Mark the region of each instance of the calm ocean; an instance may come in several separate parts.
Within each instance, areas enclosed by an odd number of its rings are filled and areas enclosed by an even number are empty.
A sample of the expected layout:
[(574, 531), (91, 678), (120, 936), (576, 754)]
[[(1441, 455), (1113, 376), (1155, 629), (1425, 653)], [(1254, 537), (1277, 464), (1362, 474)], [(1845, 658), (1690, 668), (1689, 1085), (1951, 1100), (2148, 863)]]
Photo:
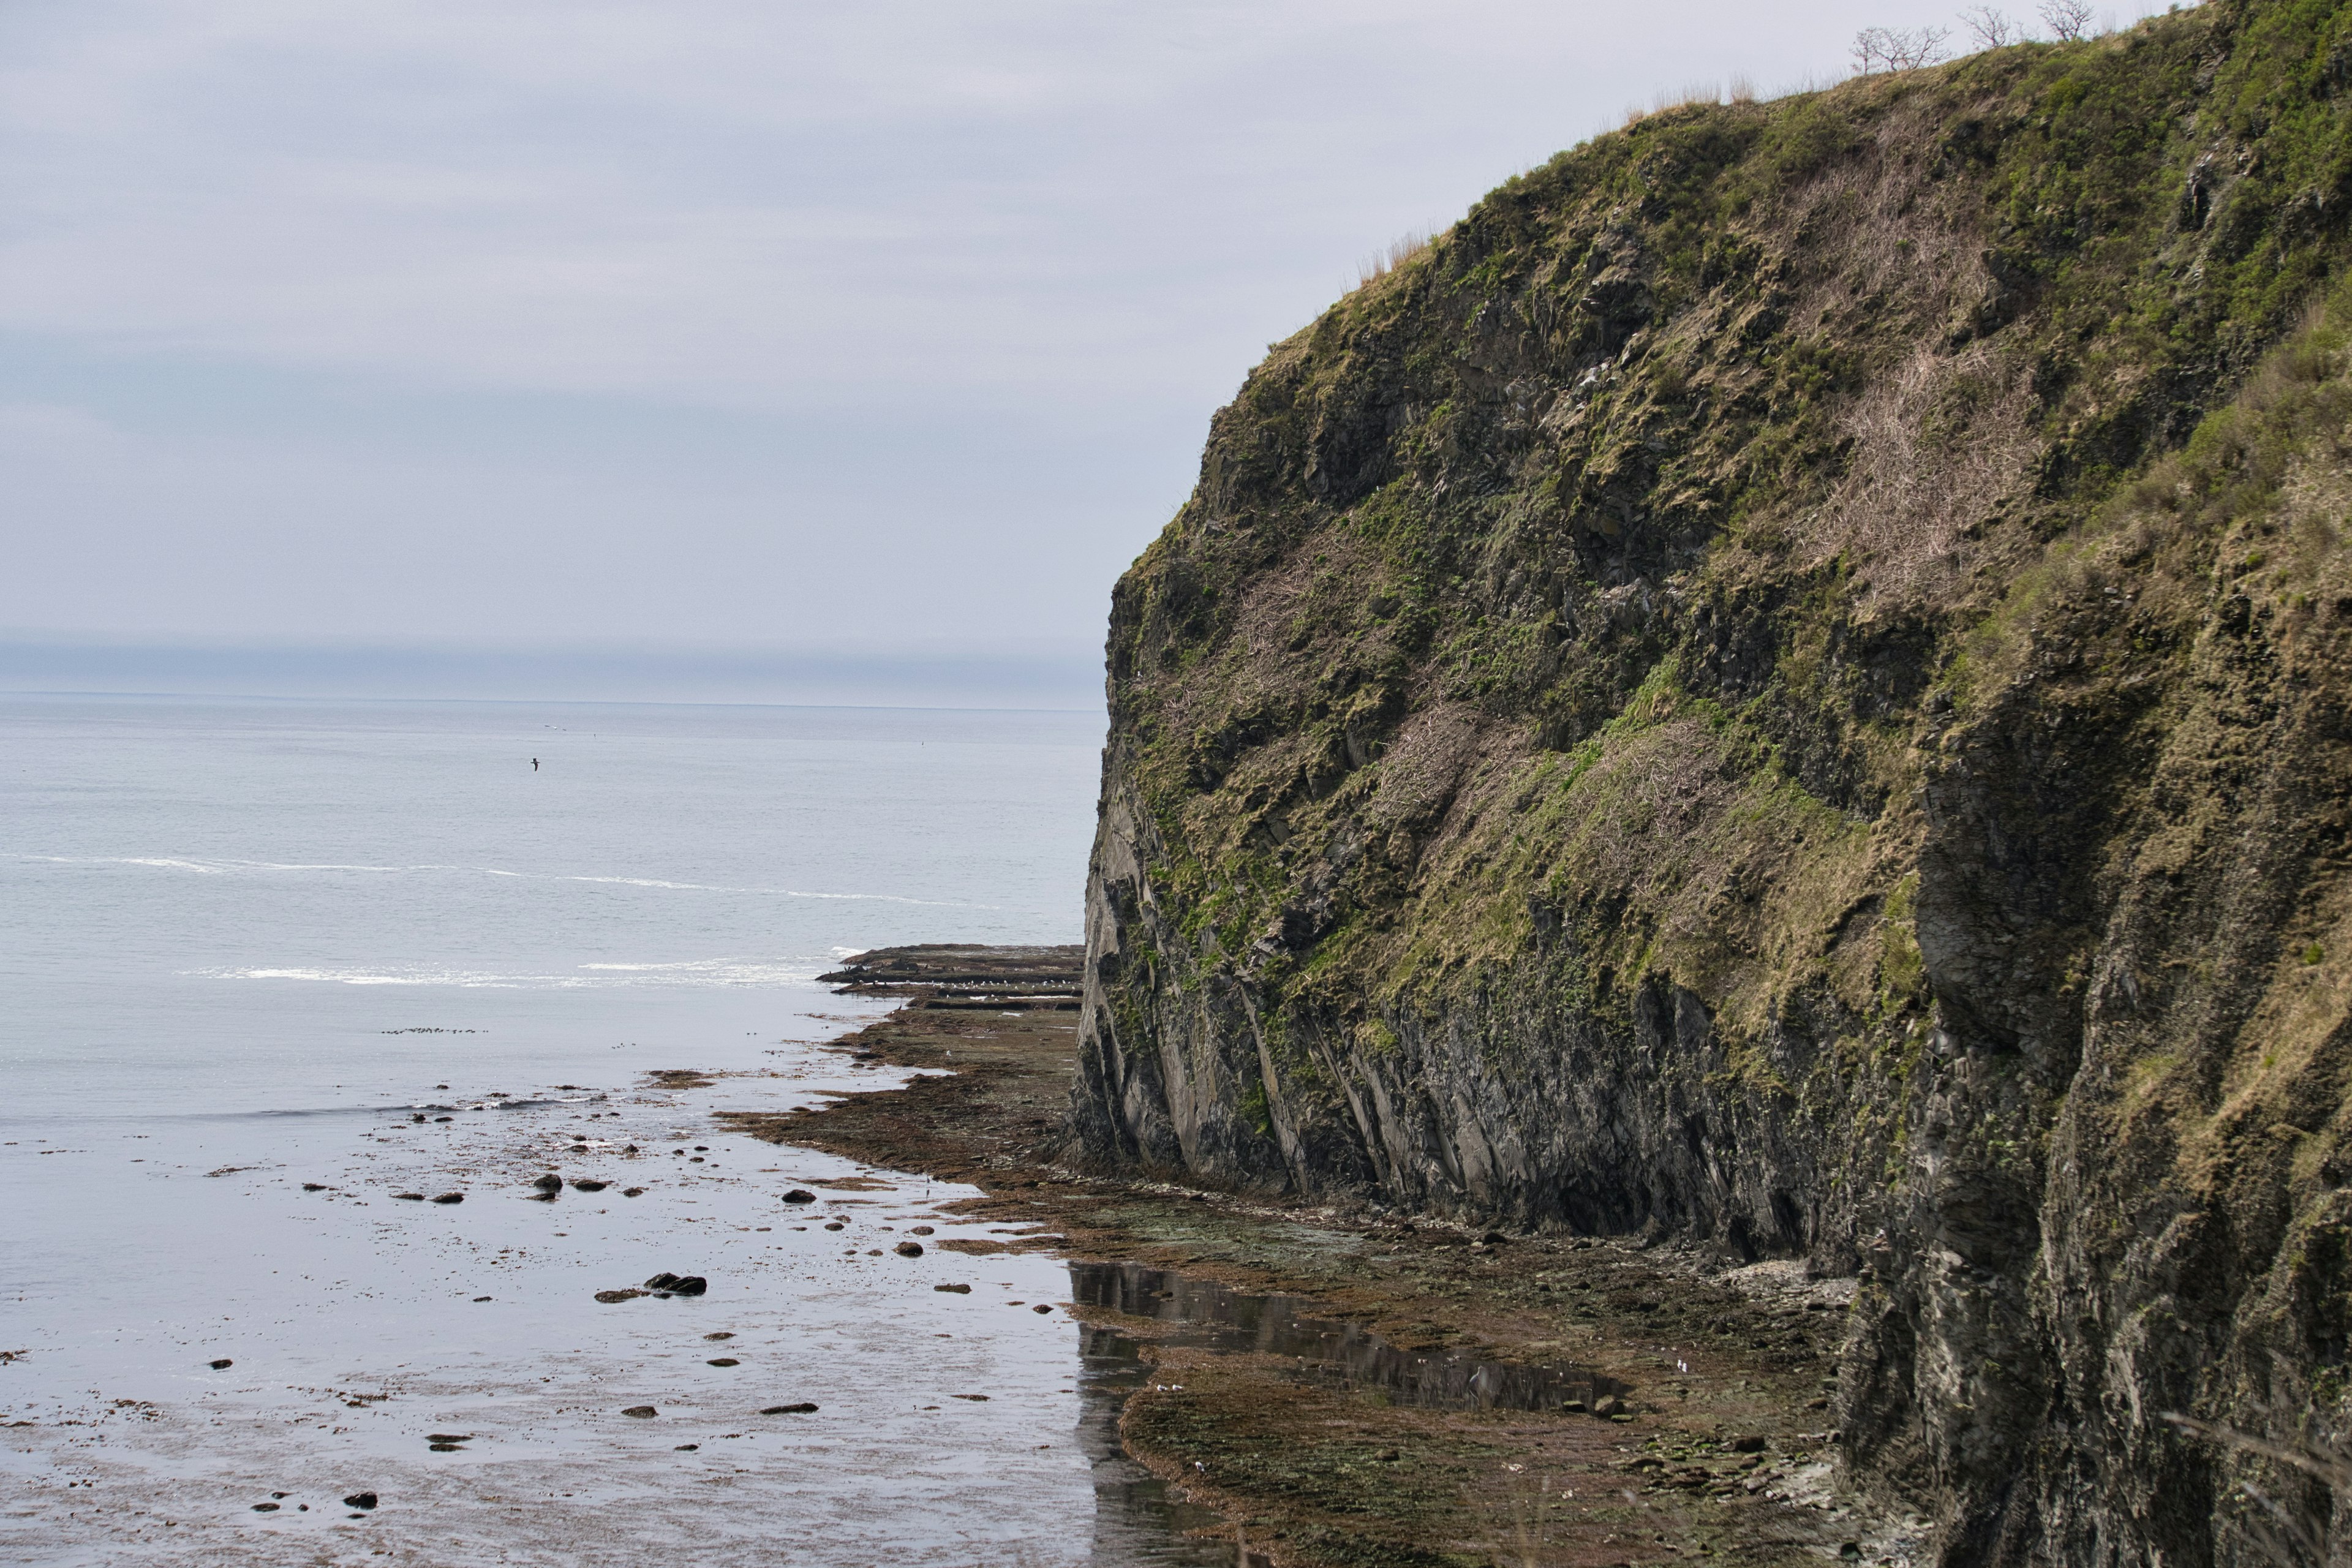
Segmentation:
[[(813, 978), (845, 952), (892, 942), (1076, 941), (1102, 723), (1095, 715), (698, 707), (0, 697), (0, 1200), (6, 1215), (0, 1298), (0, 1558), (14, 1563), (608, 1563), (685, 1551), (714, 1563), (1192, 1563), (1108, 1432), (1056, 1259), (891, 1252), (916, 1222), (948, 1238), (967, 1190), (712, 1132), (711, 1110), (780, 1107), (894, 1080), (813, 1048), (878, 1007), (829, 995)], [(663, 1268), (711, 1279), (701, 1300), (594, 1300)], [(614, 1184), (533, 1204), (525, 1184), (550, 1167)], [(682, 1067), (720, 1075), (705, 1089), (653, 1089), (646, 1073)], [(818, 1215), (779, 1203), (794, 1182), (821, 1185)]]

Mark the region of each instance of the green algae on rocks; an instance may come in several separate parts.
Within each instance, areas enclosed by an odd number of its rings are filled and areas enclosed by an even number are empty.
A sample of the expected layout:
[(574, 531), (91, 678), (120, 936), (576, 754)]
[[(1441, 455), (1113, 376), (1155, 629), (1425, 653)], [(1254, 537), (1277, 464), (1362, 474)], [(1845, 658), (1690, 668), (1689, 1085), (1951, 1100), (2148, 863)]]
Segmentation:
[(1094, 1158), (1233, 1186), (1338, 1193), (1513, 1226), (1681, 1237), (1859, 1279), (1836, 1395), (1848, 1477), (1934, 1519), (1944, 1562), (2263, 1561), (2251, 1489), (2323, 1537), (2335, 1515), (2325, 1484), (2228, 1430), (2292, 1451), (2344, 1430), (2352, 1321), (2348, 856), (2352, 856), (2352, 11), (2329, 4), (2215, 4), (2084, 43), (2022, 46), (1780, 101), (1665, 110), (1507, 182), (1431, 245), (1275, 348), (1213, 426), (1196, 491), (1116, 589), (1108, 652), (1112, 726), (1093, 867), (1076, 1128)]

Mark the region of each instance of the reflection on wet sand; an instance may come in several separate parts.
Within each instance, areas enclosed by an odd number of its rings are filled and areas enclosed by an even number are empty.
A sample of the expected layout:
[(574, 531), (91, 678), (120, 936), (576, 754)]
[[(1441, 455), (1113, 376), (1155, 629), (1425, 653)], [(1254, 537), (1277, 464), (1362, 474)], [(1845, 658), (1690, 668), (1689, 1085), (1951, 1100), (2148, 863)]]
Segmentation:
[(1296, 1358), (1300, 1379), (1325, 1386), (1377, 1394), (1397, 1404), (1433, 1408), (1548, 1410), (1579, 1400), (1586, 1406), (1627, 1391), (1623, 1384), (1583, 1368), (1542, 1368), (1400, 1349), (1370, 1333), (1362, 1325), (1307, 1317), (1297, 1297), (1239, 1293), (1217, 1282), (1129, 1263), (1075, 1262), (1070, 1267), (1075, 1302), (1181, 1327), (1168, 1339), (1188, 1346)]

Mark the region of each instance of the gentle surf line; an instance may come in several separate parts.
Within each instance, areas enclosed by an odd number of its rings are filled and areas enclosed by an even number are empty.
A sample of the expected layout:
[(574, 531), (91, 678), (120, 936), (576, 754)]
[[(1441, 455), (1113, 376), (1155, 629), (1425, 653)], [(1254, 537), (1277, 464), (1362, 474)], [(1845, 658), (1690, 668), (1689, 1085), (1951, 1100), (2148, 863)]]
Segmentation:
[(953, 908), (998, 910), (1003, 907), (962, 900), (923, 900), (905, 896), (689, 883), (655, 879), (516, 871), (494, 867), (433, 864), (401, 866), (326, 863), (281, 863), (231, 859), (203, 861), (161, 857), (77, 857), (19, 855), (20, 861), (54, 864), (133, 866), (218, 876), (236, 870), (282, 871), (333, 871), (376, 874), (447, 872), (521, 879), (572, 882), (835, 901), (870, 901), (930, 908)]

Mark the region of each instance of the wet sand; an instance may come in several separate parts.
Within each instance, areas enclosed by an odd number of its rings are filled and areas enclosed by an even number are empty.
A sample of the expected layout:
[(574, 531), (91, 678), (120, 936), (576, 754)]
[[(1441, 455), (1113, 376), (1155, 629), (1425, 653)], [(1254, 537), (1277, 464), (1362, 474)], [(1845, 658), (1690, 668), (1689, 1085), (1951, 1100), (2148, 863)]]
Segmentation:
[(1793, 1262), (1748, 1266), (1628, 1238), (1496, 1235), (1426, 1217), (1223, 1192), (1078, 1168), (1064, 1141), (1061, 1114), (1075, 1069), (1076, 1014), (1064, 1005), (975, 1006), (971, 987), (948, 986), (932, 1000), (903, 973), (889, 986), (915, 999), (835, 1047), (873, 1065), (936, 1069), (899, 1089), (787, 1114), (721, 1114), (743, 1132), (977, 1186), (981, 1194), (949, 1206), (998, 1232), (947, 1244), (973, 1256), (1066, 1255), (1076, 1259), (1076, 1315), (1141, 1368), (1119, 1420), (1128, 1452), (1217, 1516), (1217, 1537), (1274, 1564), (1627, 1563), (1693, 1560), (1759, 1564), (1903, 1557), (1906, 1521), (1865, 1512), (1832, 1489), (1828, 1398), (1851, 1281), (1809, 1281)]

